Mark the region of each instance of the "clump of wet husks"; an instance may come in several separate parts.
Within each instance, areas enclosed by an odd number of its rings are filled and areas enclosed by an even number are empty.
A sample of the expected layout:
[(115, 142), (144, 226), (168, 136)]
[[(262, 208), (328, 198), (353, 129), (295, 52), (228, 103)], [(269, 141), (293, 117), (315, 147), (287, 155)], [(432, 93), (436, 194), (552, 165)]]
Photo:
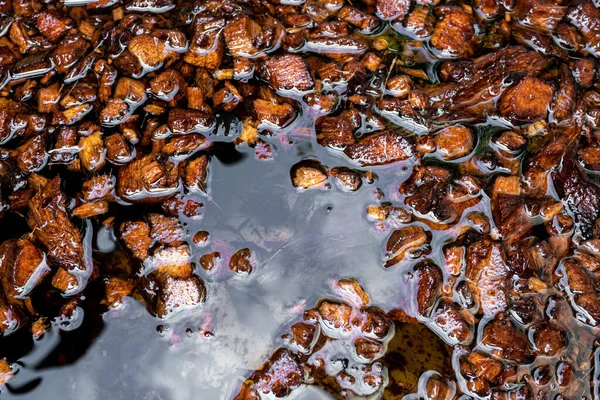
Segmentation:
[[(3, 337), (28, 330), (39, 339), (52, 323), (64, 331), (81, 325), (83, 303), (96, 302), (104, 307), (120, 307), (128, 295), (139, 300), (159, 319), (200, 306), (210, 294), (208, 277), (250, 279), (260, 273), (260, 264), (250, 242), (231, 251), (207, 245), (220, 241), (199, 225), (212, 192), (211, 167), (220, 148), (252, 150), (257, 162), (271, 163), (290, 172), (289, 188), (308, 198), (314, 190), (335, 188), (348, 196), (373, 191), (374, 199), (365, 212), (382, 241), (381, 269), (405, 274), (393, 303), (376, 310), (355, 281), (340, 281), (343, 298), (323, 301), (290, 328), (286, 343), (243, 387), (240, 396), (285, 395), (303, 384), (318, 383), (336, 395), (380, 396), (387, 384), (385, 350), (393, 322), (431, 331), (452, 348), (452, 372), (420, 373), (419, 383), (396, 392), (444, 400), (465, 395), (477, 398), (578, 398), (598, 393), (598, 361), (591, 362), (600, 322), (600, 193), (597, 176), (600, 166), (600, 9), (597, 0), (518, 0), (512, 1), (346, 0), (203, 0), (193, 3), (169, 0), (21, 2), (0, 0), (0, 221), (7, 225), (0, 248), (0, 333)], [(0, 387), (11, 378), (13, 359), (0, 359)], [(290, 165), (276, 165), (280, 150), (295, 154)], [(336, 164), (320, 159), (330, 152)], [(337, 354), (346, 362), (332, 363)]]
[(312, 309), (305, 311), (302, 319), (291, 324), (280, 340), (284, 346), (275, 351), (264, 366), (251, 375), (247, 381), (243, 383), (236, 399), (241, 400), (259, 399), (263, 396), (285, 397), (304, 385), (311, 384), (322, 386), (333, 394), (344, 396), (380, 396), (388, 381), (388, 373), (382, 359), (386, 353), (388, 343), (394, 335), (394, 325), (381, 309), (371, 305), (369, 296), (355, 279), (344, 279), (333, 284), (333, 289), (340, 299), (323, 299)]

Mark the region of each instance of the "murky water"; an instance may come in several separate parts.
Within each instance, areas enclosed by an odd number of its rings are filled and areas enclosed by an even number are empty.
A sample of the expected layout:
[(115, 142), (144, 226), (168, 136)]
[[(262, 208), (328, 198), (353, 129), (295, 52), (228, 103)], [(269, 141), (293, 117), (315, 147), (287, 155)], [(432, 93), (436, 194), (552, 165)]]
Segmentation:
[[(378, 176), (377, 184), (363, 185), (357, 192), (347, 193), (335, 187), (301, 192), (292, 186), (289, 169), (300, 160), (316, 157), (329, 167), (347, 165), (336, 152), (322, 148), (311, 138), (292, 134), (293, 148), (272, 137), (274, 160), (257, 160), (252, 148), (217, 144), (210, 174), (210, 195), (197, 197), (204, 205), (202, 219), (187, 226), (188, 232), (209, 231), (211, 236), (205, 247), (192, 246), (194, 261), (207, 252), (219, 251), (225, 263), (236, 250), (247, 246), (255, 252), (257, 266), (250, 276), (234, 276), (197, 270), (208, 286), (207, 301), (200, 307), (179, 313), (164, 322), (156, 319), (136, 300), (127, 297), (122, 306), (102, 314), (97, 307), (85, 308), (74, 330), (59, 330), (56, 324), (40, 339), (33, 342), (20, 336), (3, 338), (3, 348), (24, 356), (18, 359), (16, 373), (1, 395), (1, 399), (107, 399), (229, 399), (235, 396), (240, 384), (269, 357), (287, 327), (321, 299), (332, 296), (332, 283), (342, 278), (356, 278), (370, 295), (371, 303), (386, 310), (405, 308), (414, 294), (409, 282), (414, 262), (408, 261), (390, 268), (384, 268), (383, 248), (391, 229), (368, 220), (365, 213), (367, 206), (374, 203), (378, 187), (393, 201), (400, 201), (398, 186), (410, 175), (410, 168), (371, 167)], [(452, 353), (441, 340), (426, 329), (407, 325), (399, 329), (386, 358), (392, 382), (414, 382), (428, 370), (449, 372)], [(586, 350), (577, 357), (583, 362), (592, 358), (594, 330), (581, 325), (576, 331), (569, 332), (569, 343), (580, 341)], [(451, 231), (433, 231), (431, 260), (443, 265), (442, 246), (452, 235)], [(294, 398), (310, 400), (333, 397), (315, 386), (294, 391)], [(478, 211), (491, 215), (486, 195), (481, 202), (466, 211)], [(530, 373), (540, 362), (521, 368), (521, 375)], [(481, 340), (482, 329), (474, 334)]]
[[(331, 297), (333, 282), (346, 277), (356, 278), (370, 295), (372, 303), (388, 310), (405, 306), (410, 292), (406, 275), (415, 263), (404, 263), (391, 268), (383, 268), (382, 248), (391, 230), (380, 228), (366, 218), (365, 210), (374, 200), (376, 186), (393, 196), (410, 171), (386, 167), (374, 168), (379, 177), (376, 185), (364, 185), (355, 193), (346, 193), (333, 187), (324, 190), (298, 191), (290, 182), (289, 169), (301, 159), (317, 157), (327, 166), (343, 165), (338, 155), (322, 148), (305, 137), (291, 137), (296, 146), (286, 149), (273, 139), (276, 160), (264, 161), (254, 158), (254, 149), (221, 146), (211, 166), (210, 197), (198, 197), (205, 206), (203, 219), (186, 227), (191, 232), (210, 231), (209, 243), (202, 247), (192, 246), (194, 261), (207, 252), (220, 251), (225, 261), (239, 248), (248, 247), (255, 251), (259, 266), (247, 277), (227, 277), (197, 269), (208, 285), (207, 301), (200, 307), (179, 313), (167, 321), (161, 321), (150, 315), (141, 303), (128, 297), (120, 308), (99, 315), (98, 310), (85, 308), (81, 326), (71, 331), (61, 331), (55, 325), (19, 360), (15, 376), (1, 395), (2, 399), (130, 399), (231, 399), (245, 378), (264, 363), (278, 343), (285, 327), (301, 317), (303, 310), (313, 307), (320, 298)], [(431, 333), (409, 325), (399, 330), (386, 358), (392, 381), (415, 382), (426, 370), (439, 371), (448, 370), (451, 355), (441, 340)], [(294, 392), (294, 399), (328, 399), (332, 396), (315, 386)], [(441, 244), (450, 236), (446, 231), (434, 232), (432, 259), (442, 262)], [(5, 346), (29, 346), (31, 341), (7, 337)], [(578, 337), (592, 351), (593, 332)], [(473, 209), (489, 213), (485, 200)], [(593, 355), (579, 354), (582, 361)], [(430, 355), (421, 359), (418, 353)], [(581, 327), (580, 334), (589, 329)]]
[[(237, 161), (225, 164), (216, 158), (211, 166), (211, 199), (199, 198), (205, 205), (204, 216), (197, 226), (187, 226), (193, 232), (202, 229), (210, 232), (210, 240), (206, 247), (194, 248), (194, 258), (217, 249), (226, 261), (238, 248), (249, 247), (257, 252), (259, 263), (252, 275), (224, 280), (203, 274), (208, 288), (207, 302), (202, 306), (177, 315), (164, 323), (152, 317), (140, 303), (128, 298), (123, 306), (100, 317), (89, 315), (94, 311), (86, 311), (82, 328), (69, 332), (61, 332), (55, 327), (35, 343), (31, 352), (19, 361), (19, 369), (1, 398), (37, 399), (43, 393), (45, 398), (82, 399), (128, 398), (151, 399), (226, 399), (232, 397), (240, 381), (264, 362), (286, 323), (299, 317), (299, 310), (312, 307), (320, 298), (331, 296), (330, 283), (344, 277), (354, 277), (362, 283), (376, 305), (392, 306), (402, 283), (403, 269), (383, 269), (380, 246), (388, 233), (379, 233), (365, 217), (366, 205), (372, 203), (374, 186), (366, 185), (353, 194), (334, 189), (300, 192), (293, 187), (289, 175), (291, 166), (307, 156), (316, 155), (326, 164), (339, 165), (340, 159), (305, 138), (295, 138), (298, 142), (293, 150), (280, 150), (273, 162), (255, 160), (253, 149), (243, 149)], [(60, 352), (70, 353), (77, 344), (71, 342), (77, 336), (81, 356), (71, 363)], [(215, 337), (207, 337), (197, 331), (208, 323)], [(311, 389), (303, 395), (307, 400), (325, 395)], [(161, 323), (167, 328), (163, 334), (156, 331)], [(381, 175), (398, 173), (382, 168)], [(88, 349), (84, 344), (87, 340), (93, 341)]]

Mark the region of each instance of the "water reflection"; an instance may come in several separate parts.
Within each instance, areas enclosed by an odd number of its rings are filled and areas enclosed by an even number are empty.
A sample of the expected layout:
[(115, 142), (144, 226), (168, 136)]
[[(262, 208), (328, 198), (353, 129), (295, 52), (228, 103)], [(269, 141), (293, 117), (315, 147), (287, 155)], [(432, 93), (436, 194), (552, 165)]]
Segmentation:
[[(42, 394), (49, 399), (121, 399), (227, 399), (233, 397), (240, 382), (263, 363), (273, 349), (274, 339), (281, 334), (281, 327), (296, 318), (303, 309), (312, 307), (319, 298), (330, 296), (330, 282), (344, 277), (356, 277), (369, 293), (375, 305), (392, 304), (402, 274), (400, 270), (384, 271), (379, 257), (382, 234), (374, 234), (373, 226), (363, 217), (366, 204), (372, 201), (374, 186), (365, 185), (355, 193), (346, 193), (336, 189), (299, 193), (290, 183), (289, 170), (302, 157), (288, 152), (278, 155), (277, 164), (258, 161), (252, 157), (252, 148), (233, 153), (229, 145), (223, 144), (215, 151), (216, 159), (211, 168), (211, 197), (201, 199), (205, 205), (203, 220), (188, 225), (190, 232), (207, 230), (211, 238), (206, 247), (193, 247), (194, 262), (204, 253), (220, 251), (228, 261), (227, 250), (249, 247), (256, 252), (259, 264), (250, 276), (221, 279), (200, 269), (200, 273), (207, 283), (208, 294), (206, 303), (200, 308), (184, 312), (163, 323), (162, 333), (156, 332), (160, 321), (151, 316), (140, 303), (128, 297), (122, 307), (100, 316), (98, 310), (86, 310), (81, 328), (71, 332), (59, 332), (55, 326), (39, 340), (19, 349), (14, 354), (28, 354), (20, 359), (18, 372), (1, 399), (36, 399)], [(317, 389), (305, 389), (299, 398), (328, 398)], [(324, 163), (334, 165), (336, 161), (327, 151), (318, 156)], [(3, 348), (12, 340), (10, 336), (2, 339)], [(309, 143), (298, 147), (310, 151)]]

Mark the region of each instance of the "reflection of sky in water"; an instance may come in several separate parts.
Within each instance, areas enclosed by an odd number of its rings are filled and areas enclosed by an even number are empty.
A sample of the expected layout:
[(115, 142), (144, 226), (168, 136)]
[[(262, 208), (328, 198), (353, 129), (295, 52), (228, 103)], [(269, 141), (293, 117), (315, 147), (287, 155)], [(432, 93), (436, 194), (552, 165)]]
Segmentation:
[[(366, 205), (372, 203), (374, 186), (364, 185), (357, 193), (344, 193), (334, 187), (327, 191), (315, 190), (299, 193), (290, 184), (289, 169), (300, 159), (315, 155), (329, 167), (347, 165), (342, 159), (319, 146), (310, 147), (305, 143), (297, 143), (293, 149), (280, 150), (275, 162), (257, 162), (249, 148), (243, 161), (226, 164), (214, 159), (211, 168), (211, 200), (204, 198), (204, 218), (188, 227), (191, 233), (201, 230), (210, 231), (210, 243), (204, 248), (192, 247), (195, 262), (203, 253), (221, 251), (224, 271), (209, 276), (203, 269), (199, 272), (208, 285), (208, 301), (200, 308), (184, 312), (164, 323), (170, 326), (163, 336), (156, 329), (162, 322), (149, 315), (142, 305), (128, 298), (125, 306), (104, 315), (105, 327), (84, 355), (73, 364), (56, 367), (57, 354), (52, 355), (52, 367), (40, 367), (41, 362), (60, 342), (55, 328), (36, 343), (34, 350), (20, 361), (19, 372), (9, 385), (23, 393), (2, 392), (0, 399), (98, 400), (111, 399), (174, 400), (229, 400), (234, 396), (239, 383), (262, 364), (280, 344), (277, 340), (291, 324), (299, 319), (304, 309), (313, 307), (318, 300), (332, 295), (331, 283), (341, 278), (356, 277), (370, 295), (372, 304), (386, 309), (415, 307), (415, 284), (408, 272), (416, 261), (383, 269), (383, 244), (392, 230), (378, 228), (364, 217)], [(397, 185), (411, 173), (397, 166), (374, 169), (380, 178), (376, 185), (384, 191), (386, 200), (401, 203)], [(259, 265), (250, 276), (231, 278), (227, 264), (233, 252), (245, 247), (253, 248)], [(456, 232), (454, 228), (444, 231), (433, 231), (431, 260), (442, 266), (442, 244)], [(292, 398), (306, 400), (330, 399), (318, 388), (310, 387), (294, 391)], [(484, 194), (482, 201), (472, 209), (490, 215), (489, 200)], [(203, 326), (216, 335), (206, 338), (197, 331)], [(593, 339), (588, 336), (578, 338), (590, 350)], [(80, 328), (69, 334), (85, 335)], [(528, 373), (530, 368), (525, 366), (522, 373)], [(591, 355), (589, 350), (580, 357)], [(189, 327), (194, 334), (185, 333)]]
[[(364, 186), (356, 193), (344, 193), (336, 189), (299, 193), (291, 186), (289, 170), (302, 156), (292, 159), (287, 151), (281, 151), (275, 162), (258, 162), (249, 154), (244, 161), (227, 166), (215, 160), (211, 172), (212, 202), (205, 199), (204, 218), (190, 231), (207, 230), (212, 234), (209, 246), (195, 250), (194, 260), (207, 251), (222, 251), (225, 269), (230, 256), (226, 252), (249, 246), (257, 252), (259, 265), (250, 276), (229, 278), (216, 276), (208, 285), (208, 300), (202, 308), (183, 313), (168, 321), (169, 329), (162, 337), (155, 329), (161, 322), (153, 318), (135, 300), (127, 299), (125, 308), (106, 314), (104, 330), (85, 354), (74, 364), (35, 371), (34, 366), (57, 342), (57, 333), (48, 333), (36, 346), (36, 350), (22, 360), (24, 365), (10, 385), (17, 388), (38, 377), (43, 378), (36, 390), (20, 395), (1, 394), (2, 399), (37, 399), (41, 394), (46, 399), (228, 399), (233, 397), (237, 384), (253, 370), (259, 367), (276, 347), (275, 338), (280, 336), (289, 322), (296, 320), (305, 307), (311, 308), (318, 299), (331, 295), (330, 281), (346, 277), (356, 277), (365, 287), (375, 305), (391, 305), (401, 280), (401, 268), (382, 269), (381, 246), (387, 234), (376, 234), (373, 225), (364, 218), (365, 205), (373, 201), (372, 186)], [(313, 387), (301, 392), (297, 398), (313, 399), (328, 398)], [(196, 329), (212, 320), (214, 337), (205, 339)], [(330, 167), (343, 164), (325, 152), (318, 156)], [(191, 336), (185, 332), (188, 327), (195, 331)], [(202, 270), (203, 278), (211, 280)]]

